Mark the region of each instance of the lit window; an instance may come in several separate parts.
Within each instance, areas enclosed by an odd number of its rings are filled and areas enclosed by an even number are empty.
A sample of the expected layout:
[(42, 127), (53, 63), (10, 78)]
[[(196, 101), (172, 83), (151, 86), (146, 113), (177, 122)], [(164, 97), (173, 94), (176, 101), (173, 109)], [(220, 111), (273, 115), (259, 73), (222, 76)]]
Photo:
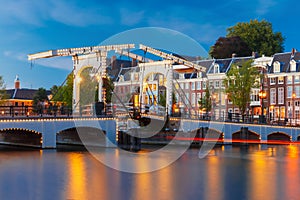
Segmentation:
[(278, 84), (283, 84), (284, 82), (284, 77), (278, 77)]
[(292, 84), (293, 80), (293, 77), (292, 76), (288, 76), (287, 79), (287, 84)]
[(295, 60), (291, 60), (290, 63), (290, 70), (291, 72), (295, 72), (296, 70), (296, 64)]
[(274, 77), (272, 78), (270, 78), (270, 85), (272, 85), (276, 84), (276, 78)]
[(279, 73), (280, 71), (280, 63), (277, 61), (273, 64), (274, 68), (274, 73)]

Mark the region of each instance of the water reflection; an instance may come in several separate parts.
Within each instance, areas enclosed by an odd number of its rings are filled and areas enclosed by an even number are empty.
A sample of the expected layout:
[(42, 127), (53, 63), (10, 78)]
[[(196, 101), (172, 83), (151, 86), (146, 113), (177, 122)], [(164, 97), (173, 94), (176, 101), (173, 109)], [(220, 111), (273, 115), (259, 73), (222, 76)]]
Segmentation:
[[(190, 149), (179, 159), (174, 163), (160, 170), (149, 173), (134, 174), (117, 171), (107, 167), (91, 156), (88, 152), (83, 150), (73, 151), (40, 150), (26, 151), (14, 151), (0, 150), (0, 193), (1, 199), (147, 199), (255, 199), (298, 199), (300, 193), (298, 189), (300, 185), (299, 164), (300, 147), (295, 145), (275, 146), (257, 146), (235, 147), (229, 146), (215, 147), (208, 156), (202, 159), (198, 159), (198, 149)], [(138, 167), (145, 168), (150, 164), (143, 159), (136, 159), (134, 164)], [(120, 156), (116, 150), (111, 156)], [(160, 155), (159, 160), (164, 157)], [(120, 165), (125, 164), (120, 161)]]

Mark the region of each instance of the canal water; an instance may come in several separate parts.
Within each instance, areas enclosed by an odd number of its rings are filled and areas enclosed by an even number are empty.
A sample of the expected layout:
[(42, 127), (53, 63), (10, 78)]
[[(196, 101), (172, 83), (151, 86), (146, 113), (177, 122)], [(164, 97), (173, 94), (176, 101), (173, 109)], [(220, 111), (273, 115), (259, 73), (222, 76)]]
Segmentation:
[(134, 174), (118, 171), (105, 166), (84, 149), (61, 149), (53, 150), (22, 149), (3, 146), (0, 147), (0, 199), (115, 199), (192, 199), (207, 199), (211, 200), (226, 199), (234, 200), (247, 199), (255, 200), (266, 199), (270, 200), (275, 199), (300, 199), (300, 146), (292, 145), (271, 146), (267, 145), (243, 146), (227, 146), (215, 147), (206, 157), (200, 159), (198, 155), (199, 149), (190, 149), (174, 163), (160, 170), (149, 173)]

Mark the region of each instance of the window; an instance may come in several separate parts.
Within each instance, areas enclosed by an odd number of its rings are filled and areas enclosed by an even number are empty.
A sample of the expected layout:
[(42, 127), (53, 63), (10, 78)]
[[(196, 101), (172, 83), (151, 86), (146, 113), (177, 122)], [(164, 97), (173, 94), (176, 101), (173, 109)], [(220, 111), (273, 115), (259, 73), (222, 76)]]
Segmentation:
[(270, 85), (272, 85), (276, 84), (276, 79), (277, 78), (273, 77), (271, 78), (270, 79)]
[(278, 84), (283, 84), (284, 82), (284, 77), (278, 77)]
[(209, 86), (212, 87), (213, 85), (213, 81), (209, 81)]
[(196, 90), (200, 90), (201, 88), (201, 82), (199, 81), (197, 82), (196, 83)]
[(183, 89), (184, 89), (184, 83), (180, 83), (180, 88)]
[(295, 60), (291, 60), (290, 63), (290, 70), (291, 72), (295, 72), (296, 70), (296, 64)]
[(201, 97), (201, 93), (197, 93), (197, 100), (196, 98), (197, 105), (199, 100), (200, 102)]
[(224, 81), (221, 81), (221, 87), (224, 88), (225, 88), (225, 86)]
[(194, 90), (195, 90), (195, 82), (191, 82), (191, 89)]
[(279, 73), (280, 71), (280, 63), (277, 61), (273, 64), (274, 68), (274, 73)]
[(300, 82), (299, 77), (297, 74), (295, 77), (294, 75), (294, 83), (299, 83)]
[(291, 98), (292, 97), (292, 93), (293, 87), (292, 86), (288, 86), (287, 89), (287, 98)]
[(300, 86), (295, 86), (295, 91), (296, 97), (300, 97)]
[(270, 91), (270, 104), (272, 105), (276, 104), (276, 89), (275, 88), (271, 88)]
[(185, 83), (185, 89), (189, 89), (189, 83)]
[(219, 73), (219, 65), (218, 64), (214, 64), (214, 73)]
[(278, 104), (284, 104), (284, 88), (282, 87), (280, 88), (278, 88)]
[(195, 106), (196, 102), (195, 104), (196, 100), (195, 97), (195, 93), (192, 93), (191, 98), (192, 107), (193, 106)]
[(206, 89), (206, 83), (207, 82), (203, 81), (203, 89)]
[(287, 84), (292, 84), (293, 80), (293, 77), (292, 76), (288, 76), (287, 79)]
[(220, 84), (219, 81), (215, 81), (215, 88), (219, 88)]
[(185, 93), (185, 97), (186, 96), (185, 98), (185, 102), (188, 106), (189, 104), (189, 95), (190, 97), (189, 93)]

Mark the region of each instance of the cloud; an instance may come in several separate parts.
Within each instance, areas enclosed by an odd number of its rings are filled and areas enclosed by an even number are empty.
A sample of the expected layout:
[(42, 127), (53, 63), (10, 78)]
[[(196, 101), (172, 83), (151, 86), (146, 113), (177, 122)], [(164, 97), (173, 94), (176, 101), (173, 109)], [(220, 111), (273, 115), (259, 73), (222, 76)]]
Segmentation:
[[(39, 65), (41, 66), (54, 68), (59, 69), (68, 70), (72, 70), (73, 66), (73, 63), (71, 58), (69, 57), (58, 57), (54, 58), (40, 59), (32, 61), (32, 66)], [(29, 63), (28, 58), (26, 53), (16, 53), (12, 51), (4, 51), (3, 54), (5, 57), (19, 61), (25, 62)]]
[(145, 11), (135, 11), (129, 10), (125, 8), (121, 8), (120, 10), (121, 24), (128, 26), (131, 26), (135, 25), (139, 23), (144, 19), (144, 15)]
[(113, 18), (109, 16), (106, 12), (107, 12), (108, 8), (100, 8), (98, 5), (96, 8), (92, 7), (81, 7), (78, 5), (74, 4), (70, 4), (70, 2), (58, 1), (55, 0), (51, 3), (53, 3), (53, 8), (49, 11), (50, 17), (54, 20), (64, 24), (75, 26), (84, 26), (93, 25), (108, 24), (112, 24), (113, 22)]
[(47, 67), (55, 68), (60, 69), (67, 70), (71, 71), (73, 68), (73, 63), (71, 58), (69, 57), (58, 57), (56, 58), (42, 59), (33, 61), (33, 66), (35, 65), (39, 65)]
[(276, 5), (276, 2), (273, 0), (259, 0), (257, 6), (256, 13), (259, 15), (265, 15), (267, 13), (272, 11), (272, 7)]
[(0, 16), (1, 20), (0, 23), (5, 25), (10, 24), (14, 24), (23, 23), (38, 26), (46, 26), (49, 21), (55, 21), (63, 24), (82, 27), (91, 25), (95, 25), (112, 24), (114, 19), (111, 16), (110, 9), (107, 7), (88, 5), (83, 6), (67, 1), (60, 0), (62, 1), (53, 0), (45, 1), (33, 0), (29, 1), (25, 0), (17, 0), (15, 1), (9, 1), (5, 2), (5, 5), (0, 7)]

